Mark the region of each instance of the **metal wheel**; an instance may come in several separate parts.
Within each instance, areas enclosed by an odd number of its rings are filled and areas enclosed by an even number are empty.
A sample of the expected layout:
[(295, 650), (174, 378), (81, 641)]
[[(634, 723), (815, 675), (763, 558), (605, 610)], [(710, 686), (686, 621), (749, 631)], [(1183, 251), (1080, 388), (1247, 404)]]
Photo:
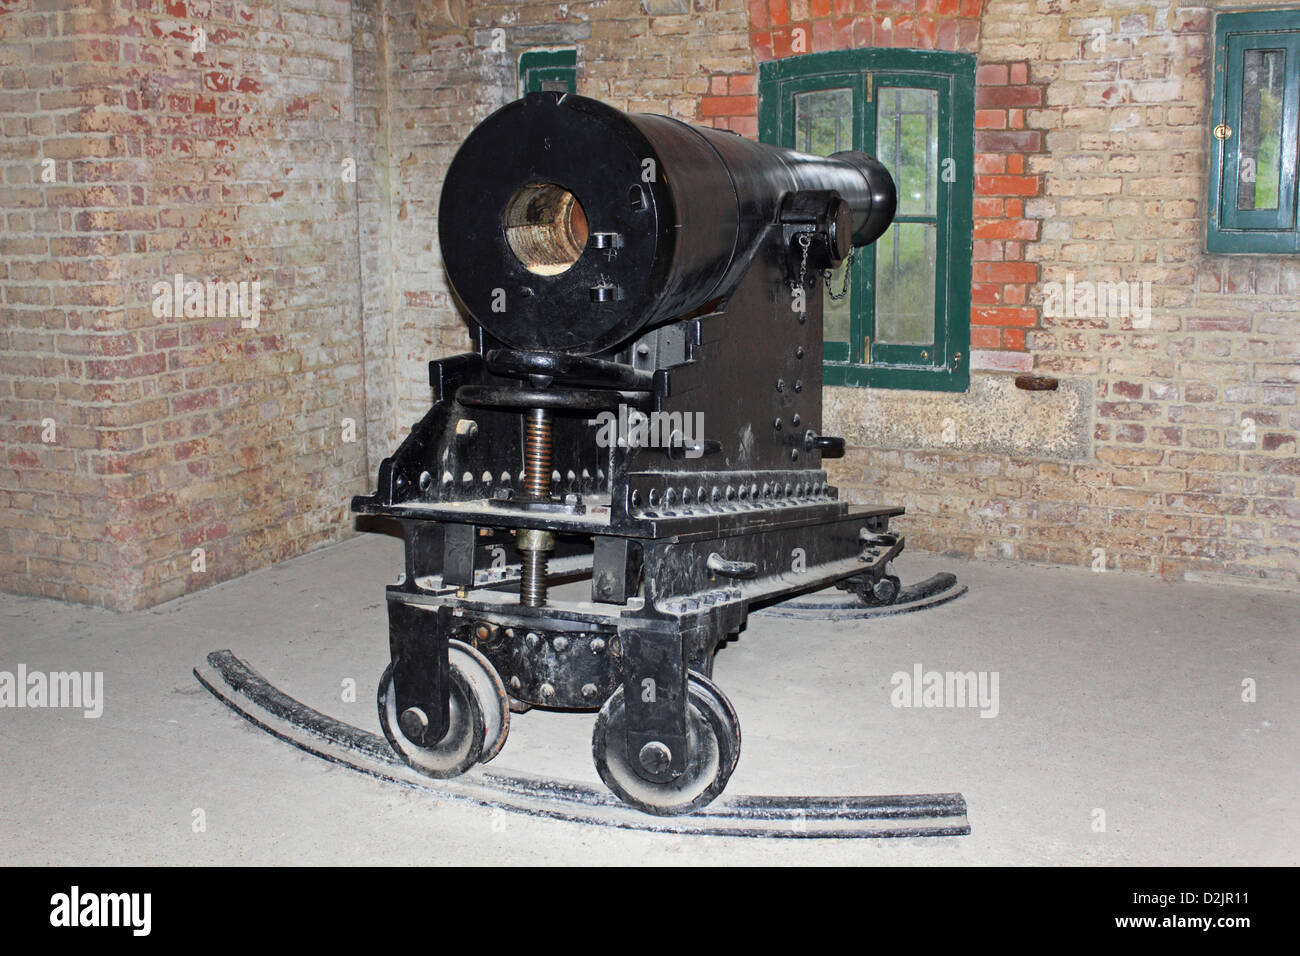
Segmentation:
[(602, 780), (623, 801), (647, 813), (664, 816), (687, 814), (709, 804), (723, 791), (739, 759), (740, 740), (739, 725), (729, 701), (708, 679), (691, 671), (688, 686), (686, 771), (677, 779), (662, 784), (646, 780), (637, 773), (632, 762), (638, 757), (627, 753), (625, 704), (621, 685), (607, 700), (598, 715), (593, 735), (593, 759)]
[(896, 602), (901, 591), (901, 581), (898, 576), (891, 574), (886, 574), (879, 579), (870, 591), (868, 596), (864, 595), (863, 599), (866, 604), (873, 605), (887, 606)]
[(485, 723), (483, 752), (478, 762), (487, 763), (496, 757), (504, 746), (509, 732), (511, 710), (509, 706), (510, 701), (503, 680), (485, 655), (472, 646), (456, 640), (449, 640), (449, 657), (453, 668), (458, 668), (469, 677), (474, 686), (478, 700), (484, 711)]
[(865, 575), (859, 576), (838, 581), (835, 586), (839, 589), (850, 591), (855, 594), (864, 606), (871, 607), (887, 606), (895, 603), (901, 593), (901, 579), (895, 574), (884, 574), (873, 584), (869, 583)]
[(733, 772), (738, 762), (741, 748), (741, 735), (739, 719), (729, 699), (711, 680), (711, 675), (707, 677), (693, 672), (690, 676), (701, 692), (700, 699), (713, 709), (715, 716), (728, 730), (731, 737), (731, 768)]
[(391, 662), (381, 677), (377, 701), (380, 723), (385, 736), (396, 753), (412, 768), (428, 776), (441, 779), (461, 775), (477, 763), (491, 760), (503, 747), (509, 728), (509, 713), (504, 686), (490, 663), (477, 651), (461, 642), (449, 641), (450, 725), (442, 739), (432, 746), (416, 744), (403, 732), (397, 712)]

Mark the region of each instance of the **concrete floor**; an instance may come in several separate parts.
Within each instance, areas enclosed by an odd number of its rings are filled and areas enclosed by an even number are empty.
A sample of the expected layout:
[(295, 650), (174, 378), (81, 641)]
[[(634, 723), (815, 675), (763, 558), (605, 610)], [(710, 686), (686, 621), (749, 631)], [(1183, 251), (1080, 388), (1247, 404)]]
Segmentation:
[[(103, 671), (106, 705), (99, 720), (69, 709), (0, 709), (0, 864), (551, 863), (1088, 864), (1295, 864), (1300, 861), (1300, 825), (1291, 805), (1300, 791), (1300, 748), (1297, 744), (1300, 596), (1243, 588), (1167, 584), (1136, 576), (906, 555), (897, 567), (907, 582), (949, 568), (970, 586), (970, 594), (947, 606), (897, 618), (816, 625), (758, 616), (718, 657), (714, 677), (734, 701), (744, 728), (744, 751), (727, 793), (903, 793), (961, 790), (968, 801), (972, 836), (910, 840), (773, 840), (680, 836), (610, 830), (487, 810), (403, 790), (303, 754), (240, 721), (198, 686), (190, 670), (209, 650), (230, 647), (288, 692), (323, 711), (378, 732), (372, 695), (387, 654), (383, 588), (402, 566), (399, 540), (366, 535), (144, 613), (124, 614), (0, 594), (0, 671)], [(494, 765), (600, 783), (590, 763), (591, 716), (533, 712), (516, 719), (506, 749)], [(890, 676), (918, 664), (926, 670), (998, 672), (1000, 713), (985, 720), (973, 709), (894, 708)], [(1240, 699), (1245, 677), (1257, 682), (1257, 703)], [(357, 681), (357, 702), (340, 700), (347, 678)], [(199, 808), (207, 819), (204, 833), (191, 826)], [(1105, 832), (1094, 831), (1097, 809), (1105, 812)]]

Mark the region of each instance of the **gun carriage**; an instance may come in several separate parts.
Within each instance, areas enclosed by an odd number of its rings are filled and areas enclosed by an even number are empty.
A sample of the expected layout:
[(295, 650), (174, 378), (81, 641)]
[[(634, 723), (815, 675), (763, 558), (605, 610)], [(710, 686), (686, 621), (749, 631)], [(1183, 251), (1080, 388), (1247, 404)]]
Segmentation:
[(449, 166), (438, 211), (439, 240), (447, 276), (469, 318), (475, 351), (429, 363), (433, 406), (379, 469), (376, 493), (353, 500), (353, 510), (400, 521), (405, 541), (405, 574), (387, 590), (391, 663), (381, 679), (377, 705), (385, 736), (406, 762), (432, 777), (453, 777), (498, 754), (513, 713), (532, 707), (597, 711), (592, 753), (600, 777), (619, 798), (651, 814), (673, 815), (701, 808), (723, 791), (740, 755), (737, 712), (712, 679), (714, 651), (744, 626), (750, 609), (838, 584), (872, 605), (895, 601), (900, 583), (889, 569), (904, 543), (888, 526), (903, 508), (848, 505), (828, 483), (821, 458), (843, 454), (844, 439), (822, 434), (822, 277), (889, 227), (896, 209), (895, 183), (876, 159), (854, 151), (814, 157), (654, 115), (630, 115), (580, 96), (540, 92), (499, 109), (472, 132)]

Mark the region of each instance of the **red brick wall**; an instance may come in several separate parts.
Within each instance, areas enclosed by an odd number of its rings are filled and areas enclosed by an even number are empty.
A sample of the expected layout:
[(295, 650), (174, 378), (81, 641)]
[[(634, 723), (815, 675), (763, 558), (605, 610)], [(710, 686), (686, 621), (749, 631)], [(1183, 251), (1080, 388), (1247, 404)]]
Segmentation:
[(1040, 280), (1038, 264), (1025, 259), (1026, 246), (1039, 240), (1040, 222), (1025, 216), (1025, 201), (1043, 194), (1043, 174), (1034, 171), (1034, 158), (1045, 151), (1044, 132), (1027, 127), (1027, 111), (1043, 106), (1045, 84), (1029, 82), (1029, 64), (1015, 61), (1007, 63), (983, 63), (977, 68), (971, 334), (972, 368), (1028, 372), (1033, 360), (1026, 353), (1026, 330), (1038, 326), (1039, 310), (1029, 304), (1030, 291)]
[[(366, 484), (355, 187), (341, 176), (341, 162), (353, 154), (352, 23), (347, 2), (226, 3), (203, 1), (69, 4), (21, 0), (0, 5), (6, 177), (0, 208), (5, 217), (0, 382), (0, 568), (5, 588), (122, 608), (147, 606), (337, 539), (349, 527), (346, 499)], [(260, 326), (244, 329), (240, 316), (155, 316), (153, 285), (179, 274), (197, 282), (260, 282)], [(343, 442), (343, 418), (355, 420), (358, 442)], [(55, 182), (41, 181), (45, 159), (54, 159)]]
[(983, 0), (750, 0), (747, 4), (754, 50), (759, 61), (831, 49), (882, 47), (953, 50), (973, 48), (978, 42)]

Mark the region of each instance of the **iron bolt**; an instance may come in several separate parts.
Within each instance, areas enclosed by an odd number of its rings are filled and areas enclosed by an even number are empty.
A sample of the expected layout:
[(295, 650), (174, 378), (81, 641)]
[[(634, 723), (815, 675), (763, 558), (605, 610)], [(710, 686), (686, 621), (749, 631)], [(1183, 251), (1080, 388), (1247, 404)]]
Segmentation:
[(553, 646), (556, 652), (562, 652), (567, 649), (569, 641), (565, 636), (557, 636), (553, 642)]
[(404, 735), (409, 739), (416, 742), (422, 741), (429, 724), (426, 714), (419, 707), (412, 707), (404, 710), (399, 719), (399, 725)]
[(639, 757), (642, 767), (649, 772), (657, 774), (667, 770), (671, 761), (671, 752), (666, 745), (658, 741), (653, 741), (644, 745), (639, 753)]

